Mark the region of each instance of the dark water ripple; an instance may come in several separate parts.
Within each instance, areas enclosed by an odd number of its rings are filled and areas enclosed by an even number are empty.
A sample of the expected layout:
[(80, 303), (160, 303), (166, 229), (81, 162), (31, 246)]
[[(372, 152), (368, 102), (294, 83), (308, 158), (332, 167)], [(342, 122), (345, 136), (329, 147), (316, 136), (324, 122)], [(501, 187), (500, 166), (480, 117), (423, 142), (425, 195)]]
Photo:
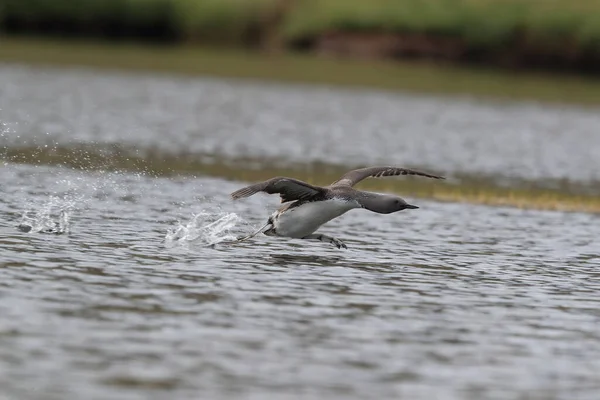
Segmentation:
[[(486, 399), (595, 399), (599, 391), (600, 351), (600, 299), (599, 223), (598, 216), (438, 203), (412, 199), (421, 209), (385, 217), (355, 210), (323, 229), (346, 241), (350, 249), (341, 251), (323, 244), (265, 238), (235, 246), (204, 247), (201, 243), (178, 243), (166, 247), (165, 233), (198, 212), (235, 213), (242, 218), (234, 230), (244, 233), (261, 224), (278, 200), (260, 195), (233, 204), (226, 197), (239, 184), (213, 179), (151, 179), (140, 175), (74, 172), (67, 169), (8, 165), (1, 168), (2, 192), (0, 203), (0, 393), (8, 398), (37, 399), (259, 398), (264, 399), (337, 398)], [(56, 208), (68, 204), (70, 234), (23, 233), (17, 229), (23, 211), (39, 211), (50, 203)]]

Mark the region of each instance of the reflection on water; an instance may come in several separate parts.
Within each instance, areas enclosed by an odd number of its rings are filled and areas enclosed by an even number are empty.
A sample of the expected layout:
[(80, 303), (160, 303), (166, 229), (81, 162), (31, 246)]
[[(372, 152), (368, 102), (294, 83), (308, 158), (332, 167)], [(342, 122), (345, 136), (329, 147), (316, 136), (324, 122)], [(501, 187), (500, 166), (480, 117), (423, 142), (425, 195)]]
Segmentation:
[(314, 255), (294, 254), (286, 254), (270, 254), (273, 264), (281, 266), (298, 265), (311, 265), (315, 266), (328, 265), (333, 265), (342, 260), (344, 260), (343, 256), (326, 257)]
[[(420, 210), (383, 216), (355, 209), (322, 229), (347, 242), (348, 251), (322, 243), (261, 236), (235, 246), (168, 246), (164, 238), (186, 226), (189, 233), (220, 221), (202, 234), (243, 234), (259, 226), (278, 203), (278, 198), (259, 195), (233, 203), (227, 196), (241, 183), (191, 178), (154, 179), (139, 175), (76, 172), (66, 169), (7, 164), (1, 170), (0, 223), (0, 396), (23, 399), (258, 398), (262, 399), (303, 398), (351, 399), (356, 398), (467, 399), (474, 398), (595, 399), (600, 389), (599, 302), (600, 278), (597, 239), (600, 235), (599, 217), (586, 214), (530, 211), (419, 201)], [(44, 205), (56, 199), (78, 198), (70, 210), (69, 235), (46, 235), (17, 229), (30, 205)]]

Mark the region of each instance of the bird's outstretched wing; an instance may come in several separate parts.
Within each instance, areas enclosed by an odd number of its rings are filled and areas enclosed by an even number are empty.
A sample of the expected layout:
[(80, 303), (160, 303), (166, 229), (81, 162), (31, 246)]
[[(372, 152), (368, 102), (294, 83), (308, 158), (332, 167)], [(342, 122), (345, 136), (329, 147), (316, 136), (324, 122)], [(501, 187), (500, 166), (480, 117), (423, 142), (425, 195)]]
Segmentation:
[(446, 179), (443, 177), (409, 169), (386, 166), (383, 167), (369, 167), (350, 171), (345, 174), (335, 182), (331, 184), (331, 187), (338, 186), (353, 186), (359, 182), (369, 177), (382, 177), (404, 175), (409, 175), (422, 176), (437, 179)]
[(327, 189), (311, 185), (305, 182), (296, 179), (284, 177), (276, 177), (266, 181), (254, 184), (243, 188), (231, 193), (231, 196), (234, 200), (251, 196), (259, 192), (264, 192), (270, 194), (280, 193), (282, 203), (297, 200), (307, 200), (325, 194)]

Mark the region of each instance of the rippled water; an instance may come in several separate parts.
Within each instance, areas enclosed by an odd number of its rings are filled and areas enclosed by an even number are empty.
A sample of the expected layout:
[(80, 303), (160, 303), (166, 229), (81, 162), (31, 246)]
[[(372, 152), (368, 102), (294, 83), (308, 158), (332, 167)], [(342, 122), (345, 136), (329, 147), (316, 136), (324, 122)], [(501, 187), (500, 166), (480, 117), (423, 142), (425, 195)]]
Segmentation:
[[(235, 246), (205, 246), (217, 239), (248, 232), (260, 225), (277, 204), (276, 198), (260, 195), (234, 203), (226, 197), (242, 183), (208, 179), (154, 179), (138, 175), (76, 172), (68, 169), (9, 165), (2, 166), (0, 293), (0, 394), (19, 399), (190, 398), (342, 398), (481, 399), (486, 398), (595, 399), (600, 389), (600, 299), (600, 278), (597, 239), (600, 235), (598, 216), (437, 203), (412, 199), (421, 209), (383, 216), (355, 210), (326, 226), (322, 231), (343, 239), (350, 249), (343, 251), (324, 243), (263, 237)], [(67, 211), (69, 233), (22, 232), (23, 214), (58, 219), (59, 210)], [(216, 229), (201, 230), (217, 220), (223, 224)]]
[[(600, 220), (598, 215), (532, 211), (406, 199), (422, 208), (385, 216), (354, 210), (321, 229), (347, 243), (348, 251), (327, 244), (262, 236), (233, 246), (222, 242), (260, 227), (278, 204), (276, 196), (259, 195), (233, 203), (227, 195), (246, 183), (194, 177), (155, 178), (143, 173), (74, 170), (44, 165), (17, 165), (3, 160), (0, 174), (0, 398), (17, 399), (400, 399), (597, 399), (600, 392)], [(0, 157), (14, 147), (37, 145), (66, 146), (79, 143), (130, 145), (141, 152), (152, 148), (159, 152), (264, 156), (305, 162), (330, 158), (341, 164), (382, 162), (417, 165), (451, 173), (480, 171), (518, 177), (598, 180), (598, 112), (528, 105), (492, 104), (302, 87), (293, 88), (234, 82), (6, 67), (0, 67)]]
[(62, 146), (77, 143), (133, 145), (138, 152), (151, 149), (163, 152), (273, 158), (304, 163), (314, 161), (345, 165), (388, 163), (420, 167), (449, 174), (456, 173), (480, 174), (533, 179), (566, 179), (576, 181), (600, 181), (600, 162), (597, 154), (600, 147), (600, 113), (596, 110), (543, 106), (530, 103), (488, 103), (472, 100), (443, 99), (373, 92), (202, 79), (162, 77), (147, 75), (95, 73), (91, 71), (42, 69), (19, 66), (0, 66), (0, 120), (7, 125), (0, 141), (14, 145), (39, 142), (58, 143)]

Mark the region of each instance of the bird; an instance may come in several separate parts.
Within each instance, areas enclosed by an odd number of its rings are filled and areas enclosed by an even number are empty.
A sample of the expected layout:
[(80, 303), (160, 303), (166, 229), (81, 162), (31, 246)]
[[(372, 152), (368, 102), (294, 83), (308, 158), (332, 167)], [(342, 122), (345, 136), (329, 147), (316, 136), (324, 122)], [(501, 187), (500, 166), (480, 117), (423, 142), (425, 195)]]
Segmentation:
[(280, 176), (247, 186), (235, 191), (229, 195), (233, 200), (237, 200), (248, 197), (260, 192), (280, 195), (282, 206), (270, 215), (266, 224), (256, 231), (249, 235), (237, 238), (237, 241), (245, 241), (261, 233), (266, 235), (309, 240), (317, 240), (335, 245), (338, 249), (347, 248), (346, 244), (338, 238), (316, 232), (319, 227), (331, 220), (338, 217), (351, 210), (360, 208), (381, 214), (388, 214), (407, 209), (418, 209), (419, 207), (408, 203), (403, 199), (394, 195), (377, 193), (358, 190), (352, 187), (359, 182), (370, 177), (374, 178), (405, 175), (411, 175), (437, 179), (445, 179), (444, 177), (409, 169), (390, 166), (376, 166), (352, 170), (346, 173), (333, 183), (325, 187), (316, 186), (294, 178)]

